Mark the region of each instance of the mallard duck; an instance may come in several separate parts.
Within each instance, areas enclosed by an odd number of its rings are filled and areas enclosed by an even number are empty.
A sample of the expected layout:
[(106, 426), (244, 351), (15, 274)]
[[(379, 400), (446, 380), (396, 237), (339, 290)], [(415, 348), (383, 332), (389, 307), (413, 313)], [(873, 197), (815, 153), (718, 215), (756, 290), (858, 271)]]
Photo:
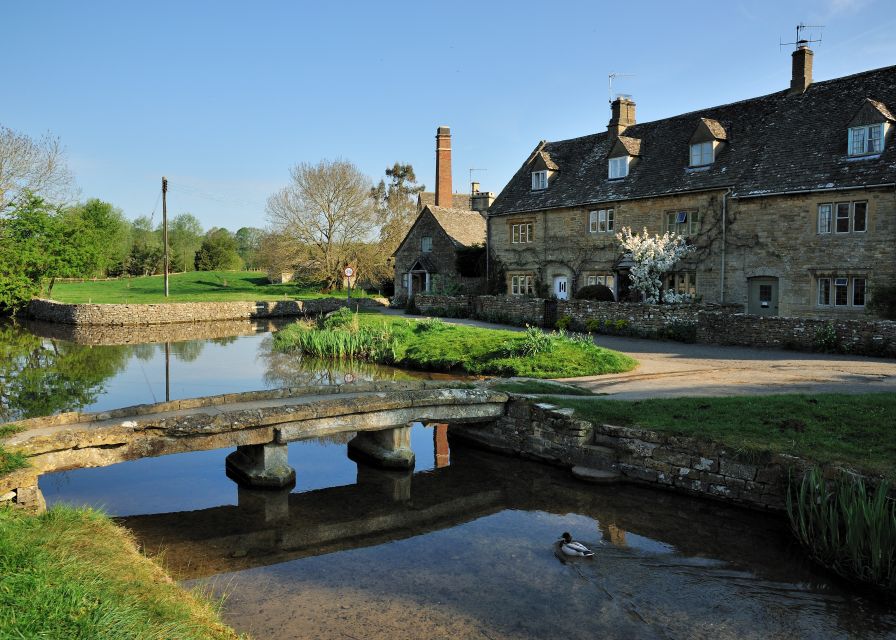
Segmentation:
[(564, 532), (557, 544), (559, 545), (559, 549), (565, 556), (582, 557), (593, 557), (595, 553), (586, 546), (580, 542), (572, 540), (570, 533)]

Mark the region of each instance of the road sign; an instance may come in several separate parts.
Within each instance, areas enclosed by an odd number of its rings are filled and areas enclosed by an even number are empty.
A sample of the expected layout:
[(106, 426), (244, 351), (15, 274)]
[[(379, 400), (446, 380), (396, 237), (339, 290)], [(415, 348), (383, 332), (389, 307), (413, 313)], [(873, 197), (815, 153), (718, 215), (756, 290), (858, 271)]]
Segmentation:
[(348, 266), (344, 268), (344, 275), (349, 278), (353, 276), (355, 272), (353, 268), (354, 267)]

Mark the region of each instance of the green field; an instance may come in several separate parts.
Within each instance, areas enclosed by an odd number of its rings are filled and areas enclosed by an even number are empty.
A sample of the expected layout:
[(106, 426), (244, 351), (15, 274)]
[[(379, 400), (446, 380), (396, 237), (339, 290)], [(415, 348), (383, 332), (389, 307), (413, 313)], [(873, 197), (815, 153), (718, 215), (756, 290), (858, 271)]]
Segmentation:
[(853, 395), (839, 394), (758, 396), (719, 398), (684, 398), (625, 401), (598, 399), (545, 398), (553, 404), (573, 408), (578, 416), (593, 423), (640, 427), (669, 434), (688, 436), (723, 444), (748, 457), (774, 453), (790, 454), (821, 464), (839, 462), (860, 470), (896, 478), (896, 430), (893, 418), (896, 414), (896, 393), (874, 393)]
[[(264, 272), (200, 271), (172, 274), (169, 278), (169, 298), (164, 297), (164, 284), (162, 276), (155, 276), (79, 282), (59, 282), (53, 287), (51, 297), (55, 300), (68, 303), (139, 303), (276, 300), (293, 299), (308, 299), (326, 297), (345, 297), (345, 291), (321, 293), (321, 286), (297, 283), (271, 284)], [(364, 291), (352, 291), (352, 297), (365, 296)]]
[(536, 329), (520, 332), (448, 324), (436, 319), (419, 321), (373, 313), (352, 314), (344, 310), (343, 323), (320, 327), (310, 323), (297, 323), (275, 333), (275, 346), (282, 351), (297, 350), (311, 356), (364, 359), (419, 370), (465, 373), (478, 375), (520, 376), (536, 378), (551, 378), (616, 373), (631, 370), (638, 364), (635, 360), (621, 353), (598, 347), (589, 339), (578, 341), (557, 334), (547, 335)]
[(55, 507), (43, 515), (31, 516), (10, 508), (0, 508), (0, 638), (103, 638), (236, 639), (237, 635), (220, 621), (215, 606), (200, 594), (183, 590), (155, 563), (140, 554), (128, 532), (97, 512), (86, 509)]

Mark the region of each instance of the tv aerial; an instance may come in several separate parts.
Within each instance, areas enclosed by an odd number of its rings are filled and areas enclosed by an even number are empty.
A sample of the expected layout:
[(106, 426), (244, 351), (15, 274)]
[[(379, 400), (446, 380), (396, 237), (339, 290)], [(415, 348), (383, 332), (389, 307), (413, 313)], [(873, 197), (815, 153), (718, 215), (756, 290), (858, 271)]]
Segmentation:
[(613, 83), (616, 78), (627, 77), (634, 77), (635, 74), (613, 72), (608, 75), (608, 90), (609, 102), (612, 103), (614, 99), (613, 90)]
[(787, 45), (794, 45), (797, 49), (803, 46), (806, 46), (811, 43), (818, 43), (822, 42), (822, 37), (819, 32), (817, 39), (812, 39), (814, 34), (810, 31), (807, 37), (803, 37), (803, 30), (819, 29), (823, 29), (825, 25), (807, 25), (800, 22), (796, 27), (796, 38), (795, 42), (783, 43), (779, 37), (779, 50)]

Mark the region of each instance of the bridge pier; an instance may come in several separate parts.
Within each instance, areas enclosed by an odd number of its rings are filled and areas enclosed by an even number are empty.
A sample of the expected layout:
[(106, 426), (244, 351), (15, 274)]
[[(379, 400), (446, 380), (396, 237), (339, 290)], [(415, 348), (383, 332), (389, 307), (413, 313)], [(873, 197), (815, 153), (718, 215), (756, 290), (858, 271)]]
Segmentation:
[(413, 469), (415, 462), (415, 456), (410, 445), (410, 433), (411, 429), (408, 425), (377, 431), (366, 431), (358, 433), (348, 444), (348, 454), (350, 458), (357, 461), (368, 462), (376, 466), (388, 469)]
[(16, 506), (34, 514), (39, 514), (45, 512), (47, 508), (45, 499), (37, 483), (31, 486), (19, 487), (13, 490), (14, 496), (13, 501)]
[(395, 502), (408, 502), (411, 497), (412, 473), (410, 469), (401, 471), (382, 469), (368, 465), (363, 462), (357, 462), (357, 485), (374, 488), (376, 492)]
[(254, 488), (281, 488), (294, 486), (296, 477), (296, 471), (288, 465), (287, 460), (288, 444), (269, 443), (267, 444), (238, 446), (236, 451), (228, 455), (226, 459), (226, 474), (239, 484)]

